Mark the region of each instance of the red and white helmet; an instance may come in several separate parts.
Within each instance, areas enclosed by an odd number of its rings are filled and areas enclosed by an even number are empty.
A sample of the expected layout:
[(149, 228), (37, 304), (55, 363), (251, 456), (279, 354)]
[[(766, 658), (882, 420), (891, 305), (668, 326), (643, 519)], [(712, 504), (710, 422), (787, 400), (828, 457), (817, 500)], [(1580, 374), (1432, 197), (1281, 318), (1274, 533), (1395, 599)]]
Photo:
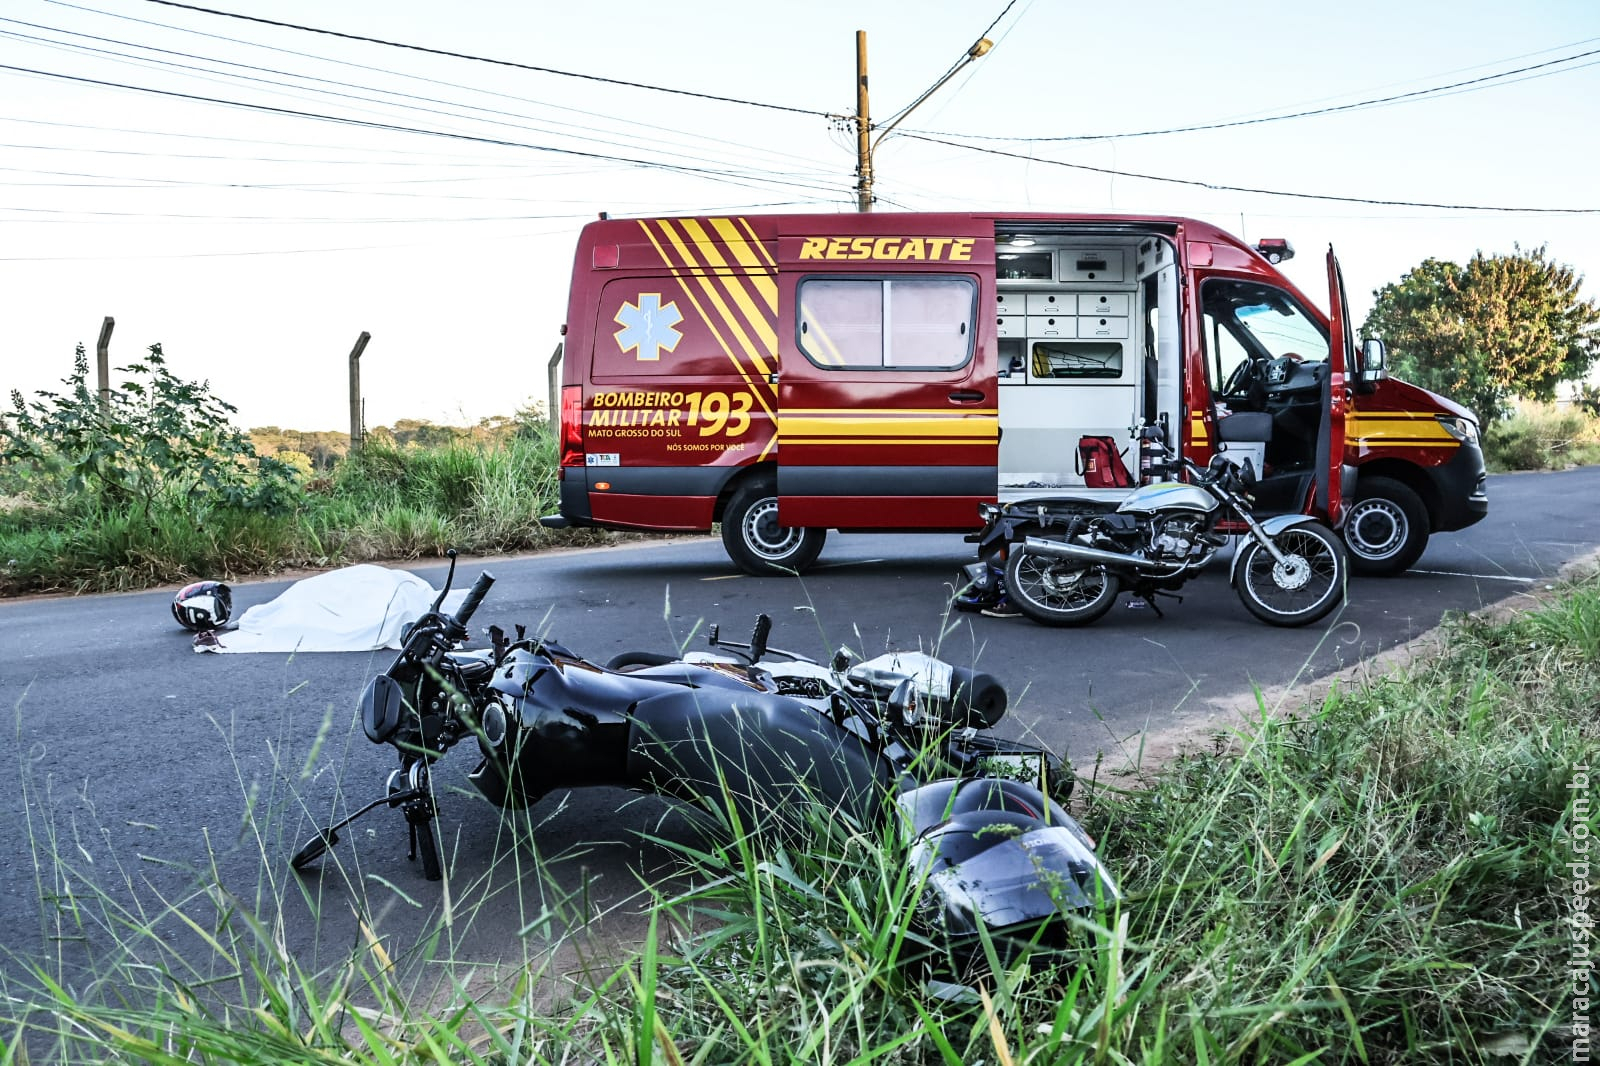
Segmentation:
[(189, 584), (178, 592), (172, 605), (172, 612), (177, 621), (186, 628), (195, 631), (205, 631), (219, 628), (227, 622), (231, 613), (231, 591), (227, 585), (216, 581), (203, 581)]

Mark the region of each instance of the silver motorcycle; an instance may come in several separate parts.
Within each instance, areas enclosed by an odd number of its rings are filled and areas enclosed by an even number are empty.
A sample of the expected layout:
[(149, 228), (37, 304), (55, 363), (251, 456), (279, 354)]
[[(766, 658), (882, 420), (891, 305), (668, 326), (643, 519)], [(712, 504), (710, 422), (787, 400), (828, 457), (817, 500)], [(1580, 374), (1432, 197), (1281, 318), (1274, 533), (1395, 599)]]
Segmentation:
[(1160, 615), (1156, 596), (1170, 595), (1205, 568), (1236, 529), (1242, 532), (1229, 577), (1245, 607), (1260, 620), (1278, 626), (1302, 626), (1319, 621), (1344, 600), (1347, 571), (1346, 552), (1337, 534), (1308, 514), (1287, 514), (1256, 520), (1248, 490), (1255, 480), (1249, 461), (1237, 466), (1219, 453), (1206, 468), (1170, 453), (1155, 469), (1168, 475), (1187, 471), (1188, 481), (1163, 480), (1135, 489), (1118, 503), (1072, 498), (1037, 500), (981, 508), (986, 527), (971, 538), (979, 543), (980, 562), (966, 568), (967, 598), (1004, 595), (1022, 614), (1043, 625), (1086, 625), (1106, 614), (1123, 590), (1143, 599)]

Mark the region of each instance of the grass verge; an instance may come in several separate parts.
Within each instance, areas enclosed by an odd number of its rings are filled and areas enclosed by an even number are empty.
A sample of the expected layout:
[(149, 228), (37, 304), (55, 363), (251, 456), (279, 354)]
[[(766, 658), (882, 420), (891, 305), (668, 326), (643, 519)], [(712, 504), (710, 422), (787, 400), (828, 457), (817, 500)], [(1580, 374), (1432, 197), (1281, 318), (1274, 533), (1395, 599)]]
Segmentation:
[[(208, 965), (151, 948), (162, 922), (113, 921), (117, 949), (98, 954), (94, 980), (65, 980), (41, 966), (0, 985), (0, 1021), (12, 1047), (34, 1046), (33, 1061), (456, 1063), (660, 1062), (841, 1063), (1526, 1063), (1568, 1061), (1587, 1034), (1577, 1022), (1595, 993), (1578, 906), (1593, 890), (1571, 878), (1598, 826), (1587, 771), (1600, 763), (1600, 580), (1587, 578), (1539, 609), (1503, 621), (1455, 620), (1439, 653), (1385, 677), (1334, 689), (1319, 703), (1282, 718), (1263, 708), (1252, 727), (1166, 765), (1148, 790), (1084, 784), (1084, 819), (1125, 891), (1121, 910), (1084, 922), (1076, 956), (991, 956), (967, 982), (938, 983), (905, 961), (918, 945), (916, 885), (879, 838), (820, 811), (803, 842), (763, 850), (731, 835), (691, 846), (662, 837), (693, 869), (692, 886), (651, 889), (643, 942), (564, 996), (548, 995), (554, 973), (530, 957), (508, 987), (488, 993), (451, 978), (421, 998), (377, 941), (364, 933), (342, 960), (310, 969), (280, 947), (273, 912), (201, 878), (163, 914), (200, 938)], [(70, 841), (45, 835), (34, 857), (44, 891), (61, 897), (60, 877), (85, 878)], [(507, 892), (544, 893), (543, 863), (529, 860)], [(472, 960), (422, 953), (421, 966), (452, 975)], [(555, 913), (548, 901), (517, 904), (543, 916)]]
[(134, 589), (204, 577), (227, 579), (288, 569), (332, 567), (377, 560), (403, 560), (442, 555), (448, 546), (475, 555), (607, 542), (613, 535), (594, 529), (549, 530), (539, 525), (538, 517), (558, 510), (555, 447), (547, 432), (538, 428), (497, 441), (458, 441), (429, 447), (401, 446), (374, 436), (362, 450), (342, 460), (330, 477), (305, 482), (292, 512), (271, 514), (216, 504), (200, 504), (176, 491), (162, 492), (137, 512), (97, 506), (85, 494), (50, 495), (41, 503), (20, 497), (0, 510), (0, 595), (59, 590), (79, 592)]

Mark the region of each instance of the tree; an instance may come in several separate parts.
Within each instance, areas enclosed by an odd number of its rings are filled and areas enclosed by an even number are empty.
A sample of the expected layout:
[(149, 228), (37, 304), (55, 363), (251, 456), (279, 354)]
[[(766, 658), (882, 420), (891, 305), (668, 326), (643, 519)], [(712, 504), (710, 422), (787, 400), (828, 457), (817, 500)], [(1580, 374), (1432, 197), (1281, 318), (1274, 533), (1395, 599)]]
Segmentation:
[(1529, 253), (1517, 247), (1512, 255), (1486, 256), (1480, 251), (1464, 266), (1429, 258), (1400, 281), (1375, 291), (1375, 304), (1362, 330), (1386, 340), (1397, 375), (1470, 406), (1486, 425), (1504, 416), (1513, 396), (1550, 401), (1558, 383), (1581, 378), (1600, 357), (1600, 306), (1579, 296), (1582, 280), (1570, 267), (1548, 260), (1543, 246)]

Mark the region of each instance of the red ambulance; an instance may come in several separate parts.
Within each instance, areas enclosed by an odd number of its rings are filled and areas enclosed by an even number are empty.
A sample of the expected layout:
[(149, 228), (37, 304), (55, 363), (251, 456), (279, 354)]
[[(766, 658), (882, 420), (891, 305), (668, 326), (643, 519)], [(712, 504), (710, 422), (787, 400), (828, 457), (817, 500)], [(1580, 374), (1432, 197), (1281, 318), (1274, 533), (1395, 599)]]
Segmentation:
[(1448, 399), (1388, 376), (1381, 340), (1356, 345), (1336, 261), (1329, 251), (1327, 314), (1290, 283), (1275, 266), (1294, 251), (1281, 239), (1251, 247), (1207, 222), (1177, 217), (969, 213), (868, 214), (603, 219), (584, 227), (578, 243), (565, 334), (560, 402), (560, 510), (545, 525), (706, 532), (718, 521), (732, 562), (752, 575), (801, 571), (817, 559), (827, 531), (968, 531), (978, 526), (978, 504), (1034, 496), (1114, 496), (1128, 489), (1093, 487), (1079, 460), (1079, 442), (1102, 435), (1130, 445), (1139, 426), (1161, 424), (1171, 445), (1203, 464), (1216, 450), (1255, 465), (1259, 513), (1312, 512), (1343, 530), (1357, 572), (1391, 574), (1412, 566), (1432, 533), (1464, 528), (1486, 516), (1485, 469), (1474, 415)]

